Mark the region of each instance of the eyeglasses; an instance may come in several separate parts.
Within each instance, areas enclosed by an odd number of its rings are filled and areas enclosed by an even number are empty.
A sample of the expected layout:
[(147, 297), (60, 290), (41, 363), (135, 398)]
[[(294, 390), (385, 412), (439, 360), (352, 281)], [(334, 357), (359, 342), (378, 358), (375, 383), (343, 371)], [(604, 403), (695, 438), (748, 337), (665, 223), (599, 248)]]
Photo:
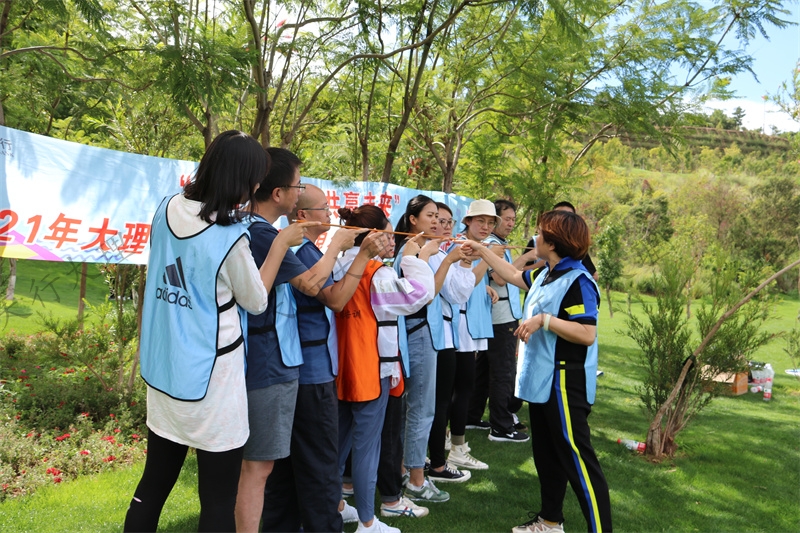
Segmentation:
[(288, 185), (280, 187), (282, 188), (296, 188), (302, 190), (300, 191), (304, 191), (306, 187), (307, 186), (303, 184), (299, 184), (297, 185)]
[(439, 219), (439, 223), (444, 227), (452, 227), (454, 222), (453, 219)]

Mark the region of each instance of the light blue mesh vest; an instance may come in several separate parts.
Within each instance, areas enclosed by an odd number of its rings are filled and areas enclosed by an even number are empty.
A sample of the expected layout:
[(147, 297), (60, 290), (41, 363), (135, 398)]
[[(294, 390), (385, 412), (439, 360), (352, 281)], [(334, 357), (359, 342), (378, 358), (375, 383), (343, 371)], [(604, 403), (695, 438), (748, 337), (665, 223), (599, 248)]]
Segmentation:
[[(528, 343), (524, 345), (524, 353), (518, 358), (517, 377), (515, 397), (534, 403), (546, 403), (550, 396), (556, 363), (555, 354), (557, 335), (541, 328), (529, 336)], [(578, 269), (570, 270), (551, 283), (542, 285), (548, 274), (549, 268), (537, 276), (526, 298), (524, 320), (540, 313), (548, 313), (554, 316), (558, 315), (560, 305), (568, 289), (579, 276), (583, 275), (595, 283), (586, 270)], [(598, 364), (598, 344), (596, 336), (593, 344), (588, 347), (584, 367), (586, 378), (586, 391), (588, 404), (594, 404), (596, 389), (596, 372)]]
[(178, 400), (195, 401), (203, 399), (206, 395), (209, 381), (217, 357), (233, 350), (245, 341), (247, 326), (246, 312), (238, 307), (242, 334), (236, 341), (227, 347), (217, 348), (219, 314), (237, 304), (234, 299), (218, 307), (216, 298), (217, 276), (222, 264), (233, 246), (243, 235), (249, 236), (246, 226), (240, 223), (227, 226), (212, 224), (196, 235), (185, 238), (177, 238), (169, 228), (166, 219), (166, 210), (169, 199), (164, 199), (153, 217), (147, 280), (145, 288), (140, 353), (141, 375), (148, 385)]

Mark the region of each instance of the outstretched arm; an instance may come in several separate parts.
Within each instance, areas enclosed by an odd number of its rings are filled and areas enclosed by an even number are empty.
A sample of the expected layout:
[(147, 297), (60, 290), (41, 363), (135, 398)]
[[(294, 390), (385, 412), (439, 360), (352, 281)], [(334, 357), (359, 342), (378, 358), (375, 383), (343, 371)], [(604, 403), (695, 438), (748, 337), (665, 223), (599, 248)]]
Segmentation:
[(508, 283), (511, 283), (524, 290), (529, 289), (523, 278), (522, 272), (506, 261), (502, 256), (498, 256), (493, 250), (488, 248), (482, 244), (472, 241), (467, 241), (462, 246), (462, 250), (465, 256), (472, 258), (476, 257), (484, 260), (479, 264), (485, 264), (484, 271), (487, 267), (491, 267), (495, 273)]

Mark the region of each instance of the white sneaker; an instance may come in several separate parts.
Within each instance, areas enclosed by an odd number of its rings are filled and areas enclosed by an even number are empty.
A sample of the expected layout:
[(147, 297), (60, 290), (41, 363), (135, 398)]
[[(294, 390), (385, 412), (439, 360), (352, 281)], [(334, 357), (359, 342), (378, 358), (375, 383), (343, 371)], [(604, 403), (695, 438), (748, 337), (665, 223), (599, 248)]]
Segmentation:
[(358, 516), (357, 509), (349, 504), (345, 500), (343, 509), (340, 513), (342, 517), (344, 523), (353, 523), (358, 521)]
[(512, 529), (512, 533), (565, 533), (561, 523), (553, 525), (549, 525), (540, 517), (537, 515), (531, 520), (521, 525), (517, 526)]
[(401, 530), (398, 528), (392, 527), (382, 522), (375, 516), (372, 526), (366, 527), (360, 520), (355, 533), (401, 533)]
[(381, 516), (386, 517), (395, 517), (404, 516), (417, 518), (426, 516), (429, 512), (428, 508), (419, 506), (409, 499), (403, 496), (395, 505), (389, 506), (385, 504), (381, 504)]
[(467, 443), (460, 445), (453, 445), (447, 459), (449, 463), (459, 468), (482, 470), (488, 469), (488, 464), (478, 460), (471, 455), (468, 448)]

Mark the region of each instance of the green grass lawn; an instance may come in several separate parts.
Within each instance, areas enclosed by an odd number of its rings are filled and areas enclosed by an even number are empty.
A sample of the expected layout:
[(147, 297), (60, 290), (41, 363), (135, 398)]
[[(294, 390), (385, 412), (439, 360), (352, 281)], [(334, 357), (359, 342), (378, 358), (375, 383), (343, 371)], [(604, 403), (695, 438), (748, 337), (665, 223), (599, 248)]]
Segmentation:
[[(678, 437), (679, 451), (675, 459), (655, 465), (615, 443), (621, 437), (644, 440), (649, 422), (635, 391), (642, 372), (632, 361), (637, 346), (623, 334), (625, 315), (621, 310), (610, 320), (605, 303), (601, 309), (600, 338), (600, 367), (605, 373), (598, 381), (598, 395), (591, 419), (593, 441), (610, 486), (614, 524), (617, 531), (665, 531), (696, 532), (739, 531), (800, 532), (800, 381), (783, 371), (799, 365), (785, 354), (780, 339), (761, 349), (754, 358), (773, 364), (776, 371), (772, 402), (764, 402), (760, 393), (715, 399)], [(527, 512), (538, 510), (539, 490), (529, 444), (489, 442), (485, 431), (468, 430), (467, 438), (475, 456), (491, 465), (488, 471), (475, 471), (469, 483), (439, 486), (452, 494), (450, 502), (430, 505), (430, 516), (420, 519), (386, 519), (406, 532), (465, 531), (505, 531), (527, 520)], [(0, 503), (0, 531), (119, 531), (130, 498), (141, 473), (142, 464), (130, 468), (47, 487), (29, 496)], [(196, 528), (199, 509), (196, 493), (196, 462), (191, 455), (161, 517), (161, 531), (186, 531)], [(800, 305), (797, 296), (785, 297), (775, 308), (769, 331), (780, 332), (792, 327)], [(566, 532), (587, 530), (575, 496), (568, 490), (565, 504)], [(640, 312), (640, 304), (634, 304), (634, 313)], [(624, 295), (613, 296), (622, 304)], [(524, 408), (521, 419), (529, 418)]]
[[(49, 314), (62, 319), (71, 319), (77, 316), (76, 310), (78, 305), (81, 268), (80, 263), (63, 263), (27, 260), (17, 260), (17, 280), (14, 300), (0, 311), (0, 335), (13, 330), (18, 333), (29, 334), (40, 331), (41, 325), (38, 319), (39, 314)], [(89, 264), (87, 270), (87, 281), (86, 298), (93, 306), (102, 303), (108, 298), (108, 288), (104, 281), (104, 275), (99, 270), (98, 265)], [(4, 278), (8, 273), (8, 266), (4, 262), (3, 267)], [(6, 285), (2, 285), (3, 293)]]

